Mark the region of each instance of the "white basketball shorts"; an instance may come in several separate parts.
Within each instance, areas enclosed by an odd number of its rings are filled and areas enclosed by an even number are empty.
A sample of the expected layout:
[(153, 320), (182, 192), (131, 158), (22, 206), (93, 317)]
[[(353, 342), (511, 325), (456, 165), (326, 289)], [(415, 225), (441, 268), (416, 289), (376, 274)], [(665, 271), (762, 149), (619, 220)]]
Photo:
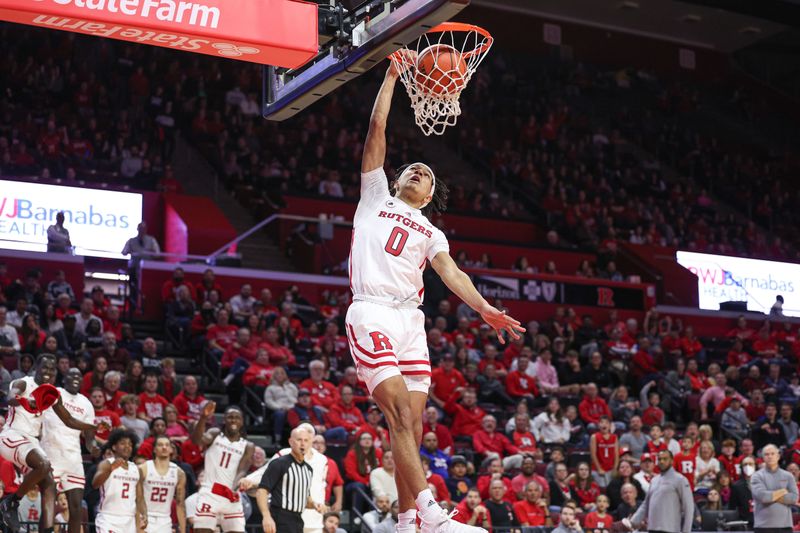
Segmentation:
[(428, 394), (431, 382), (431, 368), (427, 345), (424, 312), (415, 308), (398, 308), (366, 301), (354, 301), (347, 311), (346, 320), (347, 335), (359, 378), (366, 384), (371, 395), (380, 383), (391, 377), (402, 375), (409, 391), (415, 391)]
[(0, 455), (6, 460), (11, 462), (24, 474), (30, 469), (26, 462), (26, 458), (31, 451), (38, 450), (43, 457), (47, 457), (40, 445), (38, 439), (30, 437), (10, 428), (5, 428), (0, 434)]
[(215, 531), (219, 524), (224, 532), (241, 532), (245, 531), (245, 521), (243, 507), (241, 501), (233, 502), (221, 496), (205, 491), (201, 491), (198, 495), (193, 529), (207, 529)]

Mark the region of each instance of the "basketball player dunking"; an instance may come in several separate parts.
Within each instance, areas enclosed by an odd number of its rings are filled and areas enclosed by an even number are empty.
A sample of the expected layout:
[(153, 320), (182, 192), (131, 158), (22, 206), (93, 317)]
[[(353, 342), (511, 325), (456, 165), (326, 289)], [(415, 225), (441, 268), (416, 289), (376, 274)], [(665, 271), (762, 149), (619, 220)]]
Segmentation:
[(421, 520), (422, 533), (478, 532), (484, 530), (454, 521), (437, 504), (427, 484), (420, 460), (419, 450), (422, 434), (422, 417), (431, 380), (431, 369), (424, 326), (426, 318), (419, 308), (423, 299), (423, 270), (428, 260), (449, 289), (476, 311), (496, 331), (502, 343), (504, 331), (515, 340), (523, 330), (519, 322), (490, 305), (478, 292), (467, 275), (460, 270), (450, 256), (447, 238), (426, 217), (427, 211), (444, 211), (448, 189), (425, 163), (414, 163), (400, 168), (390, 185), (383, 169), (386, 150), (385, 130), (393, 92), (399, 73), (393, 64), (388, 70), (374, 105), (365, 144), (362, 163), (361, 196), (355, 215), (350, 258), (350, 277), (353, 300), (346, 317), (347, 334), (360, 378), (365, 382), (387, 419), (395, 462), (400, 511), (397, 532), (414, 532), (417, 510)]
[(193, 528), (196, 533), (213, 533), (220, 525), (224, 533), (245, 533), (245, 523), (243, 507), (237, 490), (240, 480), (244, 478), (251, 464), (255, 447), (253, 443), (245, 439), (243, 414), (238, 407), (230, 406), (225, 412), (223, 428), (212, 428), (206, 431), (206, 422), (215, 413), (216, 404), (210, 401), (205, 406), (192, 434), (192, 441), (204, 450), (204, 466), (205, 478), (199, 491)]
[(167, 436), (159, 436), (154, 443), (154, 459), (147, 461), (139, 466), (140, 476), (142, 480), (143, 492), (148, 519), (145, 533), (173, 533), (173, 527), (171, 515), (173, 499), (175, 501), (178, 524), (178, 533), (186, 533), (186, 513), (185, 504), (186, 476), (183, 470), (170, 460), (173, 445)]

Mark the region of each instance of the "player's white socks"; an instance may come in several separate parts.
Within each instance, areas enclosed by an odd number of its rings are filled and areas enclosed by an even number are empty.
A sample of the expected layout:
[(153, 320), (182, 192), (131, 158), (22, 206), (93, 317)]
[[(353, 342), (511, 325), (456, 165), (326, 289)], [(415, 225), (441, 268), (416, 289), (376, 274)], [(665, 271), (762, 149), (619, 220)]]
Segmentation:
[(430, 489), (425, 489), (419, 493), (416, 499), (416, 503), (420, 517), (425, 522), (432, 522), (436, 516), (441, 514), (442, 509), (437, 502)]
[(417, 509), (412, 509), (398, 514), (398, 520), (396, 528), (396, 533), (416, 533), (416, 521)]

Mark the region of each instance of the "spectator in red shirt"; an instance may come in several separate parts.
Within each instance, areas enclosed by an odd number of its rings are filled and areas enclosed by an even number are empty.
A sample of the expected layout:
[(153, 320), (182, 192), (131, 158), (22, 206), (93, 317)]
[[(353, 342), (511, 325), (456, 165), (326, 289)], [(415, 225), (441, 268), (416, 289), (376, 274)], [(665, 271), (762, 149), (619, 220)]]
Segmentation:
[[(331, 512), (339, 512), (342, 510), (343, 498), (343, 490), (344, 482), (341, 476), (338, 465), (333, 458), (327, 457), (328, 461), (327, 473), (325, 483), (326, 490), (325, 503), (330, 505)], [(312, 447), (319, 453), (327, 456), (327, 449), (325, 438), (321, 435), (317, 435), (313, 438)]]
[(180, 417), (188, 422), (196, 422), (200, 417), (203, 407), (207, 401), (203, 395), (199, 392), (199, 388), (197, 380), (194, 376), (189, 375), (184, 378), (181, 392), (174, 398), (173, 403), (177, 409)]
[[(103, 321), (103, 331), (106, 333), (110, 332), (114, 334), (116, 340), (118, 341), (122, 340), (122, 328), (123, 324), (120, 319), (120, 309), (115, 305), (110, 305), (107, 310), (105, 318)], [(120, 371), (124, 371), (124, 368)]]
[(221, 365), (222, 369), (228, 369), (233, 376), (242, 374), (248, 365), (243, 363), (235, 364), (240, 359), (244, 362), (249, 363), (255, 361), (256, 356), (258, 349), (258, 342), (252, 338), (249, 329), (243, 327), (238, 329), (237, 334), (236, 341), (227, 349), (222, 357)]
[(306, 389), (311, 392), (313, 405), (321, 408), (323, 413), (327, 413), (335, 403), (339, 402), (339, 394), (335, 385), (324, 379), (325, 365), (321, 360), (313, 360), (308, 365), (310, 377), (299, 384), (300, 388)]
[(179, 287), (184, 286), (188, 289), (189, 296), (192, 300), (196, 299), (194, 287), (189, 282), (185, 280), (185, 275), (184, 270), (180, 267), (178, 267), (173, 270), (172, 278), (166, 281), (162, 284), (161, 295), (163, 304), (165, 304), (177, 300), (177, 291)]
[(596, 510), (589, 513), (584, 517), (584, 529), (594, 532), (597, 531), (610, 531), (613, 523), (614, 519), (607, 511), (610, 505), (610, 501), (608, 496), (602, 494), (597, 496), (595, 503), (595, 508)]
[(155, 418), (164, 418), (164, 409), (169, 403), (163, 396), (157, 393), (158, 385), (158, 376), (154, 374), (149, 374), (145, 377), (144, 390), (139, 396), (140, 402), (137, 413), (138, 418), (145, 420), (149, 423)]
[(478, 477), (476, 486), (482, 499), (488, 499), (490, 483), (495, 480), (501, 480), (506, 486), (507, 491), (504, 498), (512, 504), (516, 500), (516, 496), (513, 490), (510, 478), (504, 476), (504, 470), (501, 459), (497, 458), (490, 458), (483, 461), (481, 468), (485, 472)]
[(517, 413), (515, 416), (515, 426), (511, 438), (512, 443), (517, 447), (522, 454), (534, 454), (538, 452), (535, 438), (531, 430), (530, 418), (527, 413)]
[(270, 363), (274, 366), (294, 366), (296, 363), (295, 357), (290, 349), (279, 342), (279, 333), (277, 327), (271, 327), (266, 330), (263, 342), (259, 346), (265, 349), (269, 357)]
[(118, 340), (113, 331), (104, 331), (102, 338), (102, 346), (94, 349), (90, 353), (92, 360), (100, 357), (104, 357), (107, 363), (107, 367), (111, 370), (115, 370), (123, 373), (127, 367), (130, 357), (128, 353), (124, 348), (118, 347), (117, 342)]
[(194, 290), (197, 305), (201, 306), (204, 302), (208, 300), (211, 291), (217, 291), (221, 298), (223, 293), (222, 288), (215, 280), (215, 274), (213, 270), (209, 268), (204, 271), (201, 281), (196, 284)]
[(343, 376), (338, 386), (341, 395), (341, 389), (345, 386), (350, 386), (353, 391), (353, 401), (357, 404), (365, 404), (371, 399), (365, 383), (359, 380), (355, 366), (349, 366), (344, 369)]
[(595, 383), (588, 383), (585, 389), (586, 393), (579, 405), (579, 411), (581, 418), (587, 425), (588, 431), (595, 431), (601, 416), (606, 416), (612, 419), (612, 413), (608, 405), (603, 398), (599, 397), (598, 393), (598, 389)]
[[(606, 416), (601, 416), (598, 422), (599, 431), (593, 434), (590, 439), (590, 455), (595, 476), (600, 486), (605, 488), (611, 480), (612, 475), (617, 469), (620, 458), (620, 449), (617, 435), (611, 432), (612, 424), (610, 418)], [(592, 497), (589, 502), (593, 507), (595, 498), (596, 497)]]
[(431, 469), (431, 460), (429, 456), (425, 455), (421, 455), (421, 462), (428, 486), (433, 488), (432, 492), (438, 501), (449, 507), (452, 503), (450, 494), (445, 481), (442, 476)]
[(480, 430), (476, 431), (473, 437), (473, 446), (476, 453), (484, 455), (486, 458), (493, 457), (500, 457), (503, 461), (503, 465), (505, 469), (519, 468), (522, 461), (522, 456), (519, 452), (518, 448), (512, 444), (506, 436), (496, 431), (497, 422), (494, 416), (490, 415), (483, 416)]
[(355, 404), (353, 400), (353, 391), (348, 385), (341, 389), (341, 396), (340, 401), (334, 404), (325, 416), (325, 419), (329, 428), (327, 434), (337, 431), (342, 434), (338, 436), (338, 440), (346, 440), (348, 435), (355, 433), (365, 422), (363, 415), (360, 410)]
[(747, 365), (753, 358), (748, 352), (744, 350), (742, 339), (736, 338), (730, 351), (728, 352), (727, 359), (729, 366), (742, 367)]
[(582, 462), (578, 464), (575, 476), (570, 484), (577, 498), (577, 504), (586, 511), (594, 510), (595, 503), (597, 496), (601, 493), (599, 484), (592, 479), (592, 472), (588, 463)]
[(656, 381), (651, 381), (646, 387), (642, 389), (642, 396), (647, 400), (642, 402), (642, 406), (644, 409), (642, 416), (642, 421), (645, 426), (650, 426), (654, 424), (659, 424), (663, 425), (665, 421), (665, 413), (660, 407), (660, 396), (658, 392), (654, 391), (650, 392), (651, 387), (656, 385)]
[(375, 448), (372, 436), (367, 431), (359, 434), (356, 442), (351, 446), (344, 459), (345, 478), (348, 482), (345, 486), (345, 493), (353, 495), (352, 504), (354, 508), (361, 508), (361, 499), (356, 489), (361, 488), (369, 495), (370, 472), (381, 466), (383, 452), (380, 448)]
[(543, 476), (536, 473), (537, 462), (535, 457), (528, 455), (523, 458), (519, 474), (511, 479), (512, 490), (518, 499), (525, 499), (526, 488), (530, 482), (535, 482), (540, 486), (541, 492), (545, 499), (549, 501), (550, 494), (550, 488), (548, 480)]
[(650, 340), (646, 337), (642, 336), (639, 340), (638, 349), (632, 358), (630, 373), (635, 379), (637, 384), (641, 384), (650, 379), (656, 379), (661, 375), (653, 356), (650, 352)]
[(451, 431), (454, 437), (467, 436), (472, 437), (481, 427), (482, 420), (486, 413), (483, 409), (477, 406), (477, 398), (474, 390), (470, 389), (463, 389), (461, 392), (461, 403), (456, 403), (455, 395), (443, 406), (446, 413), (453, 417), (453, 421), (451, 425)]
[(229, 322), (229, 314), (227, 310), (221, 309), (217, 314), (216, 324), (211, 326), (208, 330), (206, 337), (210, 349), (220, 358), (227, 349), (234, 344), (236, 340), (238, 328)]
[(435, 407), (431, 406), (426, 409), (423, 424), (423, 434), (430, 432), (434, 433), (437, 437), (439, 447), (446, 455), (452, 455), (454, 448), (453, 438), (449, 428), (445, 425), (438, 422), (439, 418), (439, 413)]
[(770, 334), (769, 330), (765, 327), (759, 332), (758, 339), (753, 342), (753, 349), (759, 357), (766, 361), (768, 361), (776, 356), (778, 349), (777, 343), (773, 337)]
[(524, 399), (529, 402), (541, 395), (535, 381), (527, 372), (530, 361), (526, 354), (521, 354), (517, 360), (517, 369), (509, 373), (506, 378), (506, 390), (511, 397), (517, 400)]
[(107, 408), (120, 414), (122, 414), (122, 410), (119, 404), (120, 400), (126, 394), (121, 389), (122, 374), (119, 371), (111, 370), (104, 375), (103, 382), (103, 389), (106, 399), (106, 404)]
[(520, 523), (524, 527), (531, 527), (552, 526), (552, 522), (547, 500), (543, 496), (542, 488), (538, 482), (531, 481), (526, 484), (524, 492), (524, 499), (513, 504), (515, 514)]
[(245, 371), (242, 380), (244, 385), (248, 387), (254, 387), (259, 397), (263, 396), (263, 392), (270, 383), (273, 369), (275, 368), (271, 363), (267, 351), (260, 348), (257, 353), (256, 359)]
[(455, 508), (458, 512), (453, 518), (456, 521), (472, 526), (482, 528), (489, 530), (491, 526), (490, 514), (484, 505), (481, 504), (482, 498), (478, 490), (473, 488), (469, 490), (466, 496)]
[(458, 388), (466, 386), (466, 380), (460, 371), (454, 368), (454, 356), (450, 353), (444, 353), (439, 366), (432, 371), (431, 380), (430, 399), (442, 409), (455, 393)]
[(489, 344), (484, 347), (484, 357), (479, 361), (478, 366), (479, 372), (483, 374), (487, 365), (494, 365), (498, 377), (501, 379), (507, 377), (508, 371), (503, 361), (499, 356), (500, 355), (497, 348), (494, 344)]
[(684, 332), (684, 336), (681, 340), (680, 345), (683, 356), (688, 359), (697, 358), (701, 363), (705, 361), (705, 351), (700, 341), (694, 336), (693, 326), (687, 326)]
[(382, 414), (377, 405), (372, 405), (367, 408), (366, 421), (355, 433), (360, 434), (363, 432), (368, 432), (373, 436), (375, 447), (383, 449), (384, 448), (389, 449), (390, 445), (390, 437), (388, 429), (381, 425), (382, 419)]
[(90, 392), (89, 398), (95, 410), (95, 417), (94, 422), (97, 427), (95, 438), (100, 445), (104, 445), (107, 441), (111, 431), (121, 426), (120, 418), (118, 414), (106, 408), (105, 401), (105, 395), (103, 391), (100, 387), (94, 387)]
[(695, 444), (694, 439), (690, 436), (684, 436), (681, 440), (681, 452), (675, 455), (673, 462), (673, 466), (677, 472), (683, 475), (688, 479), (692, 492), (694, 490), (696, 459)]
[(755, 334), (755, 330), (749, 327), (748, 327), (746, 318), (743, 316), (738, 316), (737, 323), (736, 327), (727, 332), (726, 337), (733, 337), (739, 339), (744, 342), (748, 342), (752, 340)]

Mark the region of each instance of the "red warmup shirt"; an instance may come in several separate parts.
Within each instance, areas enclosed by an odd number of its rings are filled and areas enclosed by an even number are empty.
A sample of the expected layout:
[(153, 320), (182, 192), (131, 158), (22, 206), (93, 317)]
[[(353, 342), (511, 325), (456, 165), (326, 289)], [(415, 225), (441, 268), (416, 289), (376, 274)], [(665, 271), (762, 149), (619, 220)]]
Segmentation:
[(651, 406), (643, 411), (642, 418), (642, 423), (646, 426), (650, 426), (654, 424), (663, 424), (665, 419), (665, 415), (663, 411), (659, 407)]
[[(476, 485), (482, 499), (484, 500), (489, 499), (489, 487), (493, 477), (489, 474), (484, 474), (486, 475), (479, 476)], [(504, 477), (501, 479), (506, 487), (506, 492), (504, 499), (513, 505), (516, 500), (516, 496), (510, 478)]]
[(777, 351), (777, 344), (774, 339), (770, 338), (765, 340), (763, 339), (759, 339), (753, 342), (753, 350), (757, 353), (768, 351)]
[(514, 502), (513, 507), (515, 514), (521, 525), (530, 527), (545, 526), (547, 517), (549, 514), (549, 510), (544, 509), (538, 505), (531, 503), (527, 500)]
[(113, 393), (103, 389), (106, 401), (106, 408), (120, 414), (123, 412), (119, 404), (121, 398), (127, 394), (122, 391), (118, 390)]
[(697, 338), (689, 339), (685, 337), (681, 339), (680, 347), (685, 357), (690, 358), (694, 358), (703, 348), (701, 343)]
[[(352, 481), (360, 482), (369, 485), (370, 481), (370, 474), (372, 467), (365, 462), (365, 474), (360, 474), (358, 470), (357, 458), (354, 449), (350, 449), (346, 455), (344, 461), (344, 468), (346, 477)], [(375, 449), (377, 464), (374, 468), (381, 467), (382, 461), (383, 451), (380, 449)]]
[(601, 493), (600, 489), (597, 483), (592, 480), (587, 487), (581, 488), (577, 485), (576, 480), (573, 479), (569, 484), (577, 498), (577, 502), (579, 506), (585, 506), (590, 504), (594, 504), (597, 498)]
[(600, 417), (604, 415), (610, 418), (612, 417), (612, 413), (606, 402), (599, 396), (592, 400), (589, 396), (585, 396), (579, 405), (579, 412), (581, 417), (584, 422), (598, 424)]
[(454, 442), (450, 431), (444, 424), (437, 423), (435, 429), (432, 428), (432, 424), (425, 422), (423, 430), (423, 434), (429, 432), (434, 432), (437, 436), (439, 448), (449, 454), (453, 453)]
[(646, 375), (658, 373), (658, 368), (656, 367), (654, 358), (647, 352), (640, 350), (632, 357), (632, 367), (631, 372), (636, 379), (641, 379)]
[(451, 502), (451, 496), (444, 480), (440, 475), (430, 472), (426, 472), (426, 480), (428, 484), (434, 486), (437, 500)]
[(728, 352), (727, 359), (729, 366), (733, 366), (737, 367), (742, 366), (750, 362), (752, 358), (750, 354), (744, 351), (739, 352), (732, 350)]
[(258, 343), (255, 339), (251, 339), (247, 345), (237, 347), (234, 345), (229, 346), (225, 351), (220, 364), (223, 369), (231, 368), (236, 360), (240, 358), (252, 363), (255, 361), (258, 348)]
[(199, 394), (194, 398), (189, 398), (183, 391), (174, 398), (173, 403), (182, 419), (192, 421), (199, 420), (203, 407), (207, 401), (203, 395)]
[(610, 530), (614, 519), (610, 514), (606, 513), (601, 517), (596, 510), (586, 515), (584, 519), (584, 528), (590, 530), (601, 529)]
[(215, 324), (208, 329), (206, 334), (206, 338), (209, 342), (213, 340), (223, 349), (227, 349), (229, 347), (236, 341), (237, 331), (237, 326), (230, 324), (226, 326), (222, 326)]
[(349, 407), (342, 403), (335, 403), (325, 417), (329, 428), (338, 427), (342, 427), (349, 432), (357, 430), (360, 426), (364, 424), (365, 420), (362, 413), (352, 402)]
[(150, 419), (164, 416), (164, 409), (169, 403), (165, 398), (157, 393), (151, 396), (144, 392), (139, 395), (140, 403), (136, 413), (143, 413)]
[(519, 449), (520, 453), (532, 453), (537, 450), (536, 440), (533, 434), (529, 431), (525, 431), (521, 432), (516, 430), (512, 434), (512, 443)]
[(462, 405), (457, 403), (451, 398), (444, 406), (445, 412), (453, 417), (453, 421), (451, 427), (451, 433), (455, 436), (471, 436), (481, 429), (481, 423), (483, 418), (486, 414), (484, 410), (476, 405), (468, 409)]
[(610, 432), (607, 436), (597, 431), (594, 435), (596, 443), (596, 448), (597, 460), (600, 466), (604, 471), (609, 472), (613, 470), (617, 452), (617, 443), (618, 439), (616, 434)]
[(513, 397), (518, 398), (528, 394), (539, 397), (540, 393), (534, 379), (526, 374), (519, 371), (513, 371), (508, 374), (506, 378), (506, 391)]
[(502, 360), (496, 358), (492, 361), (485, 359), (481, 359), (478, 364), (478, 368), (479, 374), (484, 374), (486, 368), (489, 364), (493, 364), (496, 371), (507, 370), (507, 368)]
[(326, 502), (330, 502), (332, 494), (333, 488), (345, 485), (344, 484), (339, 468), (335, 460), (329, 457), (328, 460), (328, 465), (326, 477)]
[(466, 386), (466, 381), (461, 372), (454, 368), (450, 372), (446, 372), (442, 367), (436, 367), (431, 374), (431, 383), (436, 397), (445, 402), (449, 400), (457, 387), (462, 387)]
[(503, 457), (519, 453), (519, 449), (511, 443), (506, 436), (496, 431), (490, 435), (482, 429), (474, 433), (473, 438), (473, 446), (475, 451), (480, 454), (486, 454), (490, 452), (496, 453)]
[(670, 335), (667, 335), (662, 338), (661, 342), (661, 346), (664, 353), (669, 353), (678, 350), (682, 350), (681, 342), (681, 338), (677, 337), (674, 337)]
[(691, 490), (694, 491), (695, 474), (696, 458), (696, 454), (692, 453), (686, 454), (682, 452), (675, 455), (673, 465), (677, 472), (685, 476), (689, 482)]
[(312, 401), (312, 405), (319, 406), (329, 409), (340, 400), (338, 390), (335, 385), (327, 381), (322, 381), (315, 383), (310, 377), (299, 384), (299, 388), (310, 390)]
[[(466, 498), (465, 498), (454, 508), (459, 511), (453, 517), (454, 521), (466, 524), (472, 519), (475, 512), (468, 508)], [(487, 509), (485, 514), (488, 525), (491, 529), (491, 516)], [(483, 523), (476, 522), (476, 526), (482, 527)]]
[(245, 386), (267, 387), (270, 383), (273, 371), (275, 367), (271, 366), (264, 366), (254, 361), (246, 370), (242, 379)]
[(646, 443), (647, 452), (652, 455), (656, 455), (662, 451), (668, 450), (668, 443), (663, 439), (657, 443), (651, 440)]
[(294, 366), (296, 363), (295, 357), (290, 349), (282, 345), (273, 345), (266, 342), (259, 344), (259, 347), (265, 349), (272, 365), (283, 365), (284, 363), (290, 366)]
[(720, 454), (717, 458), (722, 468), (727, 471), (731, 479), (731, 482), (735, 482), (739, 478), (739, 474), (736, 467), (736, 457), (731, 455), (730, 459), (723, 454)]
[(94, 424), (97, 426), (102, 423), (106, 423), (108, 427), (102, 429), (98, 428), (96, 432), (96, 437), (103, 440), (107, 440), (112, 430), (121, 426), (121, 421), (119, 416), (114, 412), (107, 409), (101, 409), (99, 410), (95, 410)]

